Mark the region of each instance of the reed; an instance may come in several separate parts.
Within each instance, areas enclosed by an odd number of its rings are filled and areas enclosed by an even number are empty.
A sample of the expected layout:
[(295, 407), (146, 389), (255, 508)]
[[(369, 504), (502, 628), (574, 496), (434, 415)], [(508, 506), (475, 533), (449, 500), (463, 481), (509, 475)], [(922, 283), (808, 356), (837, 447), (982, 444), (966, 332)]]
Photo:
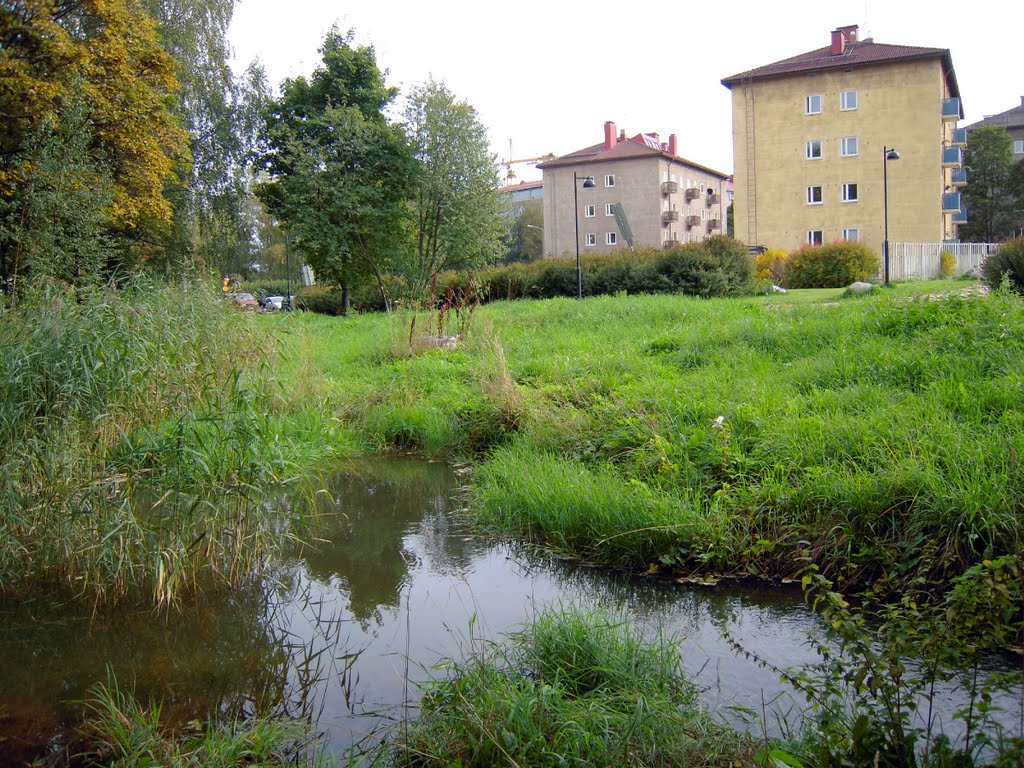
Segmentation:
[(7, 594), (50, 589), (100, 603), (142, 598), (164, 606), (203, 586), (235, 585), (253, 577), (280, 537), (280, 525), (260, 510), (261, 489), (295, 475), (295, 468), (265, 418), (270, 394), (260, 375), (273, 342), (252, 323), (221, 304), (212, 293), (189, 285), (175, 289), (142, 283), (122, 290), (83, 290), (74, 294), (43, 292), (0, 316), (0, 474), (4, 479), (0, 505), (0, 587)]

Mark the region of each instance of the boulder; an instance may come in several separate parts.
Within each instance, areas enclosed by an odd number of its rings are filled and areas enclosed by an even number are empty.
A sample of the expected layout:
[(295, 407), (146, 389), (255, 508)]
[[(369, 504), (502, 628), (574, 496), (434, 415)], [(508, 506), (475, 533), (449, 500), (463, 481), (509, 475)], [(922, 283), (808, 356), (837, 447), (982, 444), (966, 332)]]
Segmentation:
[(848, 288), (848, 290), (851, 294), (860, 295), (870, 293), (873, 289), (873, 284), (860, 281), (852, 283)]

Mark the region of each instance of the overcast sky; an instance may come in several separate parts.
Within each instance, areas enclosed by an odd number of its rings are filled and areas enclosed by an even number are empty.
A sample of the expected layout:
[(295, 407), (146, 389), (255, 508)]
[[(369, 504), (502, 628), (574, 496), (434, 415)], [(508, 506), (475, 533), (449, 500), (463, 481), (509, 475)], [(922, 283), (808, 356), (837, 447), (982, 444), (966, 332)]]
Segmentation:
[[(830, 29), (859, 23), (861, 40), (871, 35), (877, 42), (950, 48), (965, 109), (964, 125), (1019, 105), (1024, 91), (1024, 4), (1018, 0), (933, 1), (881, 0), (749, 0), (646, 3), (561, 0), (519, 0), (503, 3), (450, 0), (364, 0), (360, 4), (317, 0), (239, 0), (230, 33), (238, 70), (259, 59), (274, 88), (285, 78), (309, 74), (319, 61), (318, 49), (331, 25), (355, 30), (357, 43), (374, 45), (379, 67), (389, 70), (388, 83), (405, 91), (433, 76), (475, 107), (489, 133), (493, 152), (501, 159), (518, 158), (567, 153), (602, 141), (604, 121), (611, 120), (631, 136), (642, 132), (677, 133), (681, 156), (727, 173), (732, 173), (731, 101), (721, 78), (829, 44)], [(527, 165), (514, 165), (518, 180), (539, 178), (540, 172)]]

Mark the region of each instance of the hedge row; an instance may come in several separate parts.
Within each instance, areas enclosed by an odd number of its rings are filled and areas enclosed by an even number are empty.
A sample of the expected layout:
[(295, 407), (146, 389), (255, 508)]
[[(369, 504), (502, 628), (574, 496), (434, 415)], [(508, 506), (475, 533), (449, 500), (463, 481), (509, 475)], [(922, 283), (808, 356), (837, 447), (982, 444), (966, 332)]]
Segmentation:
[[(735, 239), (715, 235), (700, 243), (692, 243), (664, 250), (645, 248), (633, 252), (621, 251), (611, 255), (586, 255), (581, 258), (582, 290), (584, 296), (651, 293), (680, 293), (706, 297), (750, 294), (754, 287), (754, 262), (745, 245)], [(577, 271), (575, 257), (561, 257), (491, 268), (474, 274), (472, 280), (482, 301), (573, 296), (577, 294)], [(469, 274), (445, 274), (440, 284), (464, 287)]]
[[(754, 288), (754, 260), (743, 243), (725, 236), (713, 236), (700, 243), (688, 244), (665, 250), (647, 248), (607, 255), (585, 255), (581, 260), (583, 295), (588, 296), (617, 294), (674, 293), (711, 297), (750, 294)], [(482, 302), (528, 298), (548, 298), (577, 295), (576, 257), (563, 257), (492, 267), (472, 273), (445, 273), (438, 278), (436, 302), (442, 301), (449, 286), (461, 292), (468, 281), (472, 281), (471, 290)], [(295, 305), (299, 308), (326, 314), (341, 314), (341, 297), (339, 291), (319, 286), (296, 291)], [(350, 299), (353, 310), (363, 312), (384, 310), (384, 302), (375, 284), (352, 292)], [(392, 296), (401, 295), (396, 282), (391, 287)]]

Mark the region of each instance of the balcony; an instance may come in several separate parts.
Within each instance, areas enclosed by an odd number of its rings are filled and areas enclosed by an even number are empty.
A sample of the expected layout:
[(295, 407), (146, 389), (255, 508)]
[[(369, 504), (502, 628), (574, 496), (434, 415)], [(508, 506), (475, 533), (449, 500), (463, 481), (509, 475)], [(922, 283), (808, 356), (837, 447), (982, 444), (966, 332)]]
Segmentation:
[(718, 204), (721, 202), (721, 198), (719, 194), (715, 193), (716, 194), (710, 194), (706, 196), (706, 205), (710, 207), (712, 205)]
[(709, 232), (719, 230), (721, 229), (721, 220), (717, 219), (711, 219), (707, 221), (707, 228)]
[(963, 207), (953, 215), (952, 222), (955, 224), (965, 224), (968, 220), (966, 207)]
[(942, 163), (943, 167), (952, 168), (961, 168), (963, 161), (963, 149), (959, 146), (948, 146), (942, 148)]
[(666, 181), (662, 183), (662, 195), (669, 195), (674, 194), (678, 192), (678, 183), (674, 181)]
[(685, 225), (689, 228), (700, 225), (703, 219), (698, 215), (690, 215), (685, 218)]
[(958, 97), (944, 99), (942, 103), (942, 120), (945, 122), (955, 122), (961, 119), (961, 105)]
[(698, 187), (690, 187), (685, 190), (685, 199), (688, 201), (695, 199), (699, 197), (701, 193)]
[(680, 240), (672, 238), (663, 242), (663, 248), (667, 250), (680, 246)]
[(954, 145), (965, 146), (967, 143), (967, 128), (955, 128), (952, 133), (951, 143)]
[(959, 213), (963, 207), (961, 194), (956, 192), (942, 194), (942, 213)]
[(671, 222), (679, 222), (680, 217), (679, 211), (675, 210), (671, 210), (662, 212), (662, 220), (665, 225)]
[(967, 184), (967, 169), (963, 168), (954, 168), (951, 173), (951, 184), (955, 187), (960, 187)]

